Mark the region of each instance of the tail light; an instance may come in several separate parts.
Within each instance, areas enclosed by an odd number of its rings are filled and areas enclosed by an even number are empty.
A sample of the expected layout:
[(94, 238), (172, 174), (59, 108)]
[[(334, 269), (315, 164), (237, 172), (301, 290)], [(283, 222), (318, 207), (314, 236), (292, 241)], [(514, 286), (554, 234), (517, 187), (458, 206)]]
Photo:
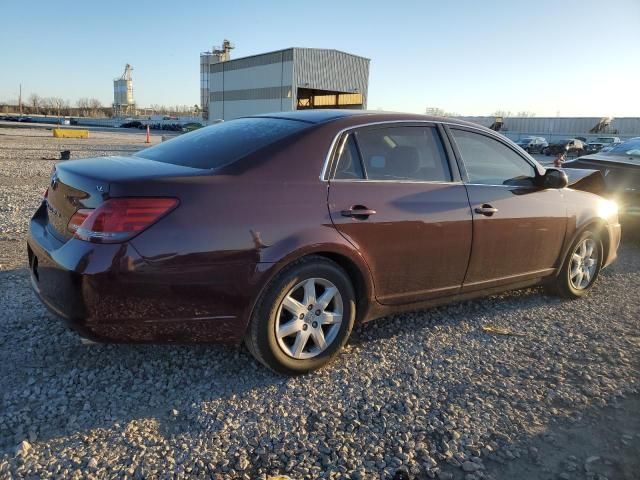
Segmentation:
[(108, 200), (95, 209), (80, 209), (73, 215), (68, 224), (68, 230), (73, 233), (75, 238), (96, 243), (117, 243), (126, 241), (149, 227), (176, 207), (180, 201), (174, 198), (163, 198), (138, 197), (134, 198), (113, 198)]

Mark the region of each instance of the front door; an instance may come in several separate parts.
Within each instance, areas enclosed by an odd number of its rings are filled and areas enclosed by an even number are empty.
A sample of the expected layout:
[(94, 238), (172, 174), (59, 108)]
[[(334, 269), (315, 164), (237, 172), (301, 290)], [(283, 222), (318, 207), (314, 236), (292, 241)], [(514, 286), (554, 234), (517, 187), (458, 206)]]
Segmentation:
[(363, 254), (374, 279), (376, 298), (383, 304), (402, 304), (457, 293), (461, 287), (470, 256), (472, 219), (464, 185), (454, 176), (437, 128), (433, 126), (383, 126), (363, 128), (345, 135), (337, 151), (329, 191), (329, 209), (334, 226)]
[(505, 142), (477, 131), (452, 128), (451, 133), (466, 170), (466, 185), (473, 216), (473, 239), (472, 254), (463, 289), (467, 291), (501, 285), (551, 274), (557, 266), (564, 239), (566, 227), (566, 209), (563, 204), (561, 192), (556, 189), (540, 189), (534, 180), (536, 173), (534, 165)]

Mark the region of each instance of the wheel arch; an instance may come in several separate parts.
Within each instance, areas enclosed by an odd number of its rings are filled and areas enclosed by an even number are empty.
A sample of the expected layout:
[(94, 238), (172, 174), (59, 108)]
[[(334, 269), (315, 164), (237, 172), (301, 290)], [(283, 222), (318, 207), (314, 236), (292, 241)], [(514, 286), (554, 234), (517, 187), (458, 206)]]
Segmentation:
[(607, 229), (606, 228), (607, 222), (601, 218), (597, 217), (587, 220), (576, 228), (567, 242), (563, 250), (558, 269), (562, 268), (562, 265), (569, 251), (577, 238), (585, 232), (590, 230), (597, 233), (601, 242), (602, 252), (601, 250), (602, 257), (601, 262), (605, 266), (610, 249), (610, 241), (609, 237), (606, 233)]
[(308, 257), (321, 257), (332, 261), (344, 270), (351, 281), (356, 297), (356, 324), (361, 323), (367, 318), (375, 297), (373, 280), (369, 268), (361, 254), (342, 244), (328, 244), (324, 245), (317, 245), (312, 248), (301, 248), (291, 252), (276, 262), (258, 264), (264, 266), (261, 286), (252, 301), (246, 315), (247, 324), (252, 317), (259, 300), (275, 277), (288, 267)]
[(312, 255), (323, 257), (328, 259), (339, 265), (347, 274), (350, 279), (356, 295), (356, 324), (361, 323), (365, 317), (369, 309), (369, 304), (373, 298), (372, 285), (368, 284), (365, 275), (360, 267), (349, 257), (343, 254), (330, 251), (319, 251)]

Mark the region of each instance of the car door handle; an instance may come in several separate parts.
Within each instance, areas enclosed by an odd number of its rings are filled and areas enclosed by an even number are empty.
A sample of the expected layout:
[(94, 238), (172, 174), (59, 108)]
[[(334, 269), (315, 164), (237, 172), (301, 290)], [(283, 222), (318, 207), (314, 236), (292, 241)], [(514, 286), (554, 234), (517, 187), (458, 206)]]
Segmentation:
[(349, 209), (341, 211), (341, 215), (345, 217), (350, 217), (362, 220), (366, 219), (370, 216), (376, 214), (376, 210), (368, 209), (367, 207), (360, 205), (355, 205)]
[(487, 204), (483, 204), (482, 207), (478, 207), (474, 209), (475, 212), (486, 216), (491, 216), (495, 213), (498, 212), (498, 209), (491, 206), (491, 205)]

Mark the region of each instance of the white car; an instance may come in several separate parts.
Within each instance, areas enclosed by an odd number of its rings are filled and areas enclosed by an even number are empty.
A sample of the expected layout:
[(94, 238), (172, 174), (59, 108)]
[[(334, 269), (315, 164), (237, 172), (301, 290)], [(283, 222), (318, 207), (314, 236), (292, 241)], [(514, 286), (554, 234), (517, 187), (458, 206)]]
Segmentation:
[(602, 151), (607, 151), (617, 144), (621, 143), (621, 139), (619, 137), (611, 136), (605, 136), (601, 137), (598, 137), (594, 140), (589, 141), (587, 145), (587, 153), (594, 153)]

